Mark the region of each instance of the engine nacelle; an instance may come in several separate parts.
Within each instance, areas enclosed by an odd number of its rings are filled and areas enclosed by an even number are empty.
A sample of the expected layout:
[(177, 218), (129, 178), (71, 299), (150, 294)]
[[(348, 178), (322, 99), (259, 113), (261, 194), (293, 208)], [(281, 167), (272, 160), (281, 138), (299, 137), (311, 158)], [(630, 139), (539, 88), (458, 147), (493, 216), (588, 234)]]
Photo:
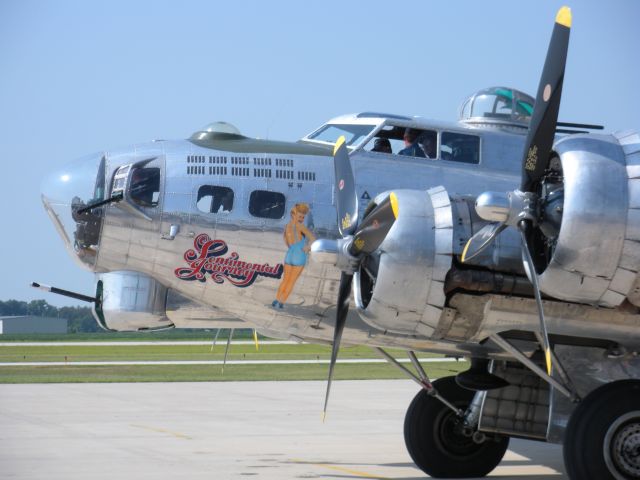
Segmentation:
[(127, 271), (118, 271), (98, 275), (97, 297), (103, 299), (94, 309), (94, 315), (102, 327), (109, 330), (122, 331), (155, 330), (173, 328), (173, 324), (166, 315), (167, 288), (154, 279), (142, 273)]
[(354, 277), (354, 294), (358, 311), (366, 322), (378, 329), (395, 333), (431, 336), (439, 323), (445, 302), (444, 281), (452, 263), (453, 223), (451, 204), (447, 191), (441, 186), (427, 191), (405, 190), (394, 190), (398, 200), (398, 217), (377, 252), (370, 256)]
[(554, 252), (546, 268), (539, 276), (539, 283), (542, 291), (556, 298), (569, 301), (611, 307), (619, 306), (627, 297), (635, 305), (640, 305), (638, 293), (633, 291), (638, 285), (638, 272), (640, 268), (640, 137), (635, 131), (612, 135), (572, 135), (561, 140), (554, 146), (561, 159), (564, 181), (564, 200), (561, 225)]

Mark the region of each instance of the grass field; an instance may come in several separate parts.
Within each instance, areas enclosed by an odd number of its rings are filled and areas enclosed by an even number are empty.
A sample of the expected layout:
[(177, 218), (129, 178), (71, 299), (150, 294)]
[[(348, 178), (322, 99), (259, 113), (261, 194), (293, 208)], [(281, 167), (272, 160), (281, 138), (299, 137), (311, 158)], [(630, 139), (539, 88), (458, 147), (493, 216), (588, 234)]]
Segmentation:
[[(73, 362), (119, 361), (170, 361), (223, 360), (225, 345), (219, 343), (212, 350), (210, 345), (177, 345), (95, 346), (82, 345), (62, 346), (53, 342), (45, 346), (0, 346), (0, 362), (14, 363), (25, 362), (67, 362), (62, 366), (0, 366), (0, 383), (116, 382), (195, 381), (318, 380), (326, 378), (328, 369), (327, 364), (261, 365), (227, 365), (223, 373), (220, 365), (128, 365), (106, 366), (77, 366)], [(310, 344), (276, 345), (262, 344), (257, 352), (254, 345), (232, 345), (227, 360), (326, 360), (330, 358), (330, 347)], [(372, 379), (403, 378), (403, 374), (389, 364), (338, 364), (335, 379)], [(453, 360), (449, 362), (424, 363), (425, 370), (432, 377), (447, 376), (468, 368), (467, 362)], [(339, 358), (380, 358), (369, 347), (342, 347)], [(396, 350), (389, 350), (396, 358), (406, 358), (406, 353)], [(436, 355), (424, 354), (421, 358), (433, 357)], [(31, 337), (28, 341), (39, 341)]]

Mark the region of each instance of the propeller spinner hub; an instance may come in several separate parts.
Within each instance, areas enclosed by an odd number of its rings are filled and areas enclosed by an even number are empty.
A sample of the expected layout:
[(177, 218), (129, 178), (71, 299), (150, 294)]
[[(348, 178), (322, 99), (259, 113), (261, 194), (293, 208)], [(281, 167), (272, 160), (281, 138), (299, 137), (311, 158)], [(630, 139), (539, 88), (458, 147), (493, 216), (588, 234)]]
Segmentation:
[(535, 222), (537, 218), (537, 195), (532, 192), (523, 192), (519, 190), (505, 193), (497, 192), (485, 192), (479, 195), (476, 200), (475, 207), (477, 214), (484, 220), (492, 222), (496, 222), (511, 226), (515, 226), (520, 220), (527, 220)]

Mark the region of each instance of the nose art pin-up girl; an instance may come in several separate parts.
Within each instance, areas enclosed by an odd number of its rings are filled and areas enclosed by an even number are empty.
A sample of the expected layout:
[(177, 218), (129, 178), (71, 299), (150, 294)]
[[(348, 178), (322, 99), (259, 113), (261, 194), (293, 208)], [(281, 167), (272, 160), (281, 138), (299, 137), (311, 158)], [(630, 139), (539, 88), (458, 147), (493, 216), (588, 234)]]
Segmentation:
[(293, 289), (306, 264), (307, 258), (311, 243), (315, 242), (315, 237), (311, 232), (304, 224), (305, 217), (309, 211), (309, 206), (305, 203), (296, 203), (290, 211), (291, 218), (290, 222), (286, 225), (284, 232), (284, 240), (288, 248), (285, 258), (283, 277), (277, 293), (276, 298), (272, 303), (272, 306), (282, 308)]

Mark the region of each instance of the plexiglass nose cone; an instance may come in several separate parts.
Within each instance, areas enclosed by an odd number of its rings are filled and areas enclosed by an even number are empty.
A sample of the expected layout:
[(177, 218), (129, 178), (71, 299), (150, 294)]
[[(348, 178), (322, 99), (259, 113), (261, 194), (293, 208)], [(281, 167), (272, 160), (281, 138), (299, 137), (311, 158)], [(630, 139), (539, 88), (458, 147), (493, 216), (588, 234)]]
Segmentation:
[(78, 210), (91, 204), (104, 199), (105, 169), (105, 158), (101, 155), (95, 154), (72, 162), (47, 176), (43, 182), (42, 189), (42, 200), (46, 211), (72, 257), (83, 267), (90, 270), (94, 269), (98, 251), (103, 212), (99, 207), (79, 214)]

